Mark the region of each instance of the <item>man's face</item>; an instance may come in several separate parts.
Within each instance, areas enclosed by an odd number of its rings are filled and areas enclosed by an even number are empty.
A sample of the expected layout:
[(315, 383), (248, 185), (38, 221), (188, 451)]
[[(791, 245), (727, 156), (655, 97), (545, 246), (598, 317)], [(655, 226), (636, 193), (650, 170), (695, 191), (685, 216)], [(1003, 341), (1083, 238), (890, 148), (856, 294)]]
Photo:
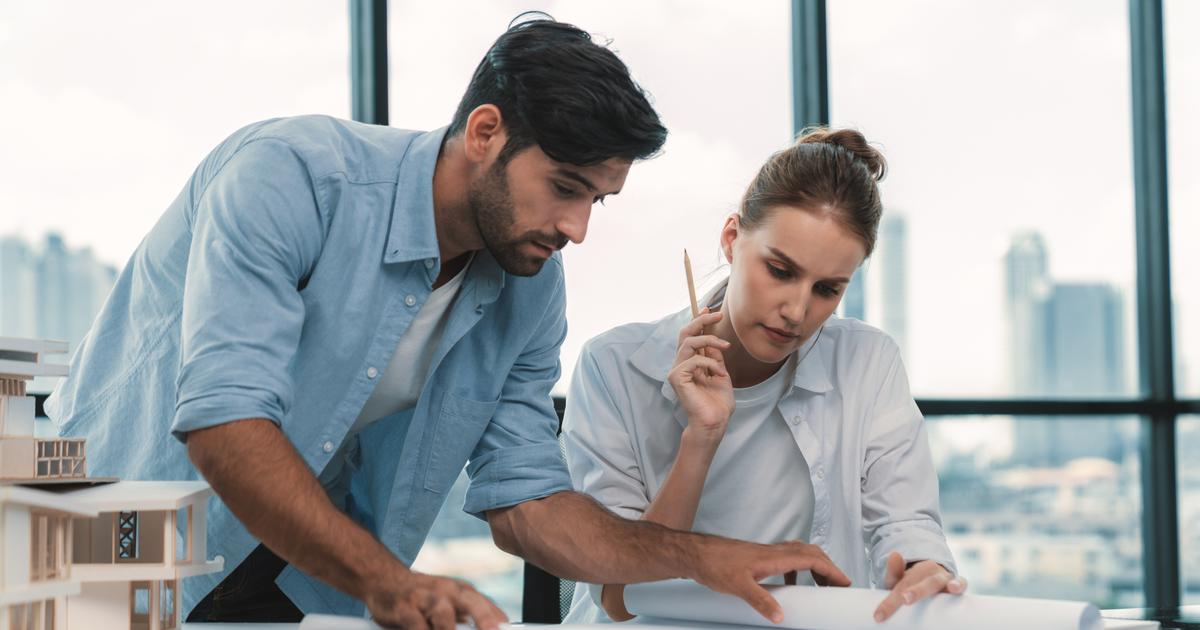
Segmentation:
[(603, 201), (607, 195), (617, 194), (623, 186), (631, 164), (629, 160), (612, 158), (596, 165), (581, 167), (552, 160), (536, 145), (517, 152), (505, 165), (496, 161), (468, 187), (468, 201), (484, 244), (505, 271), (518, 276), (536, 275), (550, 256), (569, 242), (580, 243), (584, 240), (593, 204)]

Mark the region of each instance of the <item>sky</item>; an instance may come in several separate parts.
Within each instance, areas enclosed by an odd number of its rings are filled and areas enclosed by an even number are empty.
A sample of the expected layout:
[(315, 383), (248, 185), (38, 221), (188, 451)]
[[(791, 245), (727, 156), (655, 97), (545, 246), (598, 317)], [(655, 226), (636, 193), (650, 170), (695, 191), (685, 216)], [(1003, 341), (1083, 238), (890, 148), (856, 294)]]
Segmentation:
[[(1037, 230), (1046, 237), (1055, 281), (1112, 283), (1125, 294), (1128, 358), (1135, 357), (1133, 216), (1127, 6), (1122, 0), (994, 1), (989, 2), (836, 0), (828, 4), (832, 123), (857, 127), (882, 149), (892, 166), (882, 189), (887, 212), (904, 213), (909, 227), (908, 365), (914, 390), (920, 396), (1003, 395), (1009, 389), (1002, 284), (1002, 255), (1015, 232)], [(105, 3), (4, 3), (0, 8), (0, 58), (22, 60), (0, 71), (5, 116), (0, 116), (0, 232), (38, 240), (51, 229), (120, 267), (210, 148), (238, 127), (265, 118), (306, 112), (349, 117), (348, 21), (345, 3), (315, 1), (160, 3), (124, 1)], [(672, 133), (661, 157), (635, 165), (622, 194), (595, 210), (586, 243), (565, 249), (570, 332), (562, 353), (568, 374), (583, 341), (615, 325), (658, 318), (687, 305), (680, 253), (687, 247), (702, 279), (720, 278), (717, 237), (723, 218), (736, 209), (741, 192), (768, 154), (789, 144), (791, 129), (789, 1), (771, 0), (737, 3), (705, 1), (419, 2), (395, 0), (389, 18), (391, 124), (425, 130), (446, 124), (478, 59), (514, 15), (539, 8), (609, 40), (650, 95)], [(1197, 164), (1198, 123), (1178, 112), (1200, 110), (1200, 86), (1194, 80), (1200, 60), (1200, 6), (1185, 0), (1167, 0), (1167, 31), (1172, 173), (1189, 173)], [(1171, 177), (1177, 325), (1184, 391), (1200, 395), (1200, 284), (1190, 272), (1200, 261), (1187, 236), (1200, 231), (1200, 187), (1182, 175)], [(881, 321), (873, 306), (867, 319)]]

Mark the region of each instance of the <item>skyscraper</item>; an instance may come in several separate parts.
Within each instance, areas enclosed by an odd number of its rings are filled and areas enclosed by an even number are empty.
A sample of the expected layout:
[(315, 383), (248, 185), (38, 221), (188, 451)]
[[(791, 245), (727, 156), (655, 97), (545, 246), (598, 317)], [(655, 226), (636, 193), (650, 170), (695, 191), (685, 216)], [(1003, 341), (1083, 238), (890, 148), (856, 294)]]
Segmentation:
[[(1054, 283), (1048, 275), (1047, 252), (1043, 238), (1034, 232), (1016, 235), (1005, 257), (1006, 293), (1013, 395), (1028, 397), (1105, 397), (1126, 394), (1123, 307), (1120, 291), (1111, 285), (1096, 283)], [(1057, 418), (1027, 417), (1014, 420), (1014, 462), (1036, 466), (1054, 466), (1080, 457), (1102, 457), (1119, 461), (1130, 447), (1115, 418)]]
[(871, 322), (889, 334), (897, 343), (905, 360), (909, 361), (908, 324), (908, 294), (907, 221), (904, 215), (894, 212), (886, 212), (881, 222), (875, 250), (870, 260), (856, 271), (846, 289), (841, 306), (843, 316)]
[(2, 237), (0, 241), (0, 336), (36, 337), (36, 302), (35, 298), (36, 276), (36, 259), (32, 250), (24, 240), (16, 237)]
[(893, 212), (885, 214), (881, 222), (876, 255), (881, 283), (879, 288), (883, 309), (881, 324), (882, 329), (891, 335), (901, 349), (901, 355), (906, 361), (910, 361), (910, 349), (908, 341), (908, 308), (907, 299), (908, 293), (907, 222), (904, 215)]

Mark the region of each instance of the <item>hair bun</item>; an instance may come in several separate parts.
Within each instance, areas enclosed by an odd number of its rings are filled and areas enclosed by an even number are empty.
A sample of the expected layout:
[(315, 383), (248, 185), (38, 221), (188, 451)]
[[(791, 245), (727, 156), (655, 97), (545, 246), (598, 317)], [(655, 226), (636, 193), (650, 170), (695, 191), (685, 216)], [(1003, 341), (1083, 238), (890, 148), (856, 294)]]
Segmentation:
[(796, 141), (796, 145), (815, 143), (826, 144), (842, 148), (852, 157), (861, 161), (868, 169), (876, 181), (882, 180), (886, 175), (887, 167), (886, 160), (880, 152), (870, 145), (863, 134), (856, 130), (850, 129), (832, 129), (825, 127), (809, 127), (802, 131)]

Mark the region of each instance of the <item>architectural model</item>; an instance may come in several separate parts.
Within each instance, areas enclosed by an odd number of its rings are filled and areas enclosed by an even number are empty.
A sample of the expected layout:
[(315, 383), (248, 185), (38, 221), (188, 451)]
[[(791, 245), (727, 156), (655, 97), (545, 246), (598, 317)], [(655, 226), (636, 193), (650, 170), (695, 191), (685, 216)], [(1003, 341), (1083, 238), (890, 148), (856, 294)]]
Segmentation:
[(67, 352), (66, 343), (0, 338), (0, 630), (169, 630), (180, 627), (181, 599), (179, 584), (184, 577), (222, 571), (223, 560), (206, 560), (205, 508), (213, 490), (203, 481), (132, 481), (98, 480), (86, 477), (85, 443), (82, 439), (36, 439), (34, 428), (34, 399), (26, 395), (26, 382), (37, 376), (66, 376), (66, 366), (43, 363), (43, 355)]

